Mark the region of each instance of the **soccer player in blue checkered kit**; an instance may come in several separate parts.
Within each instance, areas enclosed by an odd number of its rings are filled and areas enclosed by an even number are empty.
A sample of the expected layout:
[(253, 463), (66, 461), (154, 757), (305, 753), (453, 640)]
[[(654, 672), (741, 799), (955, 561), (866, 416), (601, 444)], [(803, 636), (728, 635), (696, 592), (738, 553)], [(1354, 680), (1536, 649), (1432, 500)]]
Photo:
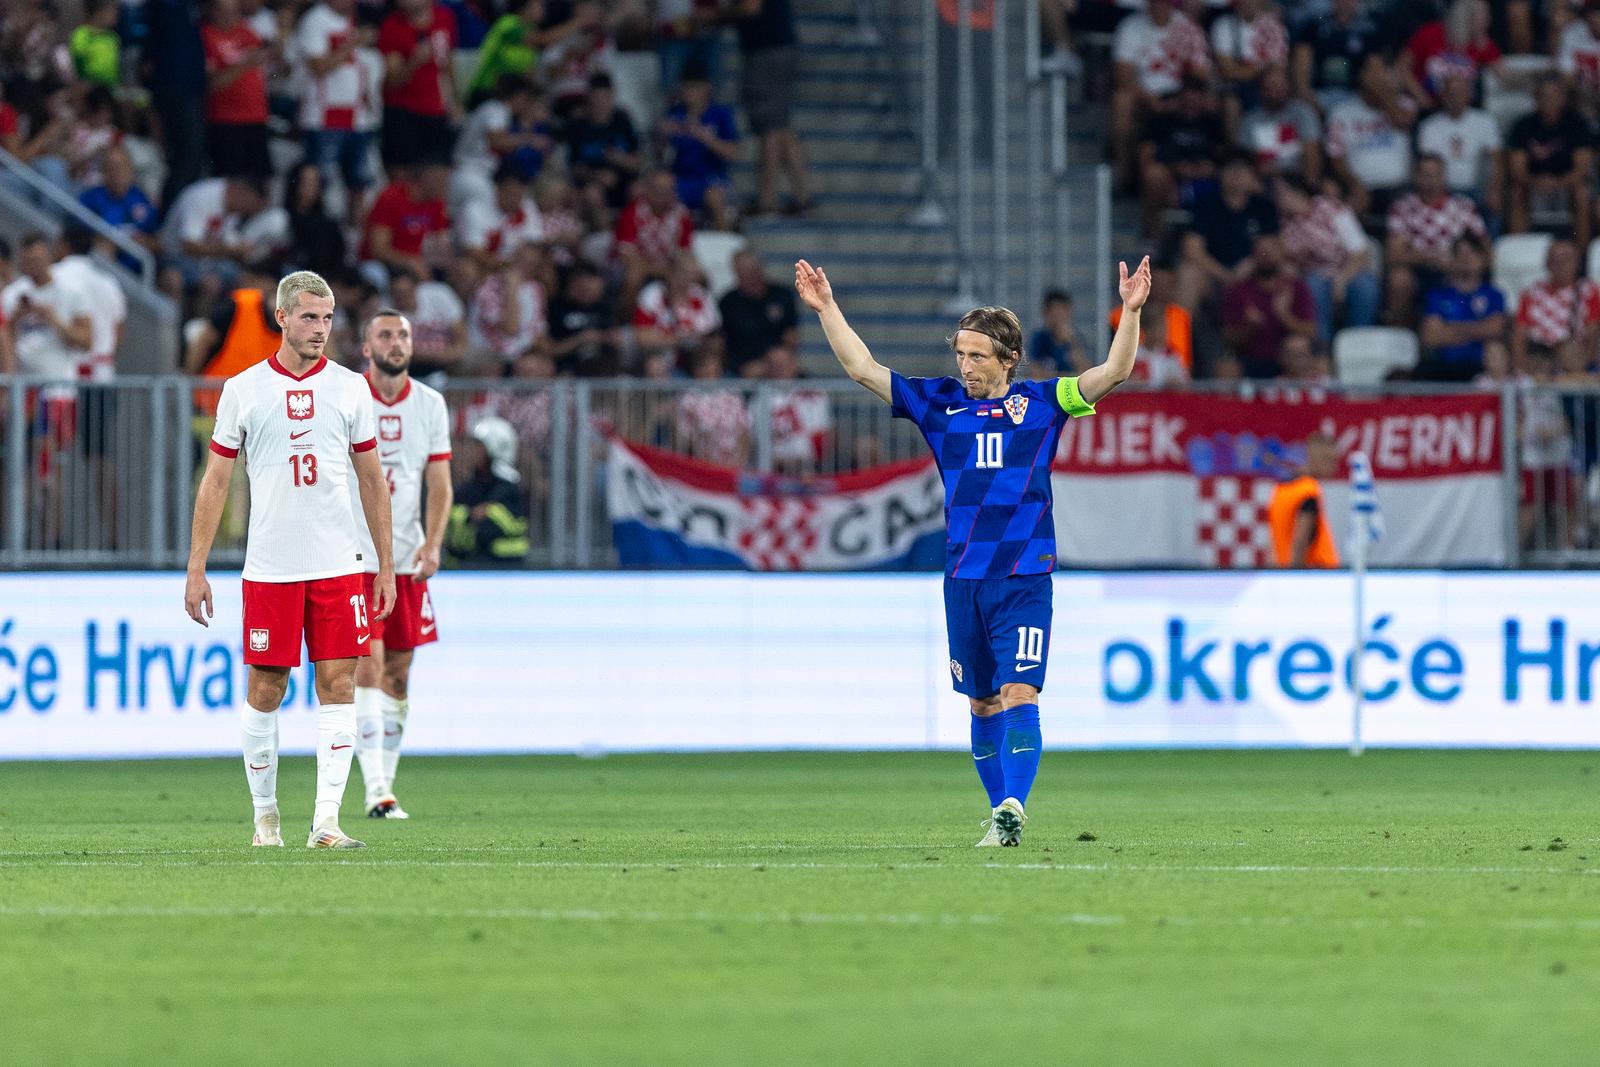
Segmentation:
[(1136, 358), (1141, 310), (1152, 288), (1148, 256), (1131, 276), (1125, 263), (1119, 265), (1123, 314), (1105, 362), (1077, 376), (1043, 381), (1017, 381), (1024, 339), (1017, 315), (1002, 307), (980, 307), (962, 317), (952, 338), (957, 376), (911, 379), (880, 365), (843, 317), (825, 273), (802, 260), (796, 264), (796, 288), (807, 305), (817, 312), (833, 352), (848, 375), (892, 407), (894, 416), (915, 422), (938, 461), (945, 490), (947, 549), (944, 594), (953, 687), (970, 699), (973, 759), (993, 812), (980, 847), (1018, 845), (1026, 819), (1025, 805), (1039, 765), (1041, 742), (1038, 699), (1045, 680), (1052, 618), (1052, 575), (1056, 561), (1050, 473), (1057, 444), (1067, 419), (1093, 414), (1097, 403), (1131, 375)]

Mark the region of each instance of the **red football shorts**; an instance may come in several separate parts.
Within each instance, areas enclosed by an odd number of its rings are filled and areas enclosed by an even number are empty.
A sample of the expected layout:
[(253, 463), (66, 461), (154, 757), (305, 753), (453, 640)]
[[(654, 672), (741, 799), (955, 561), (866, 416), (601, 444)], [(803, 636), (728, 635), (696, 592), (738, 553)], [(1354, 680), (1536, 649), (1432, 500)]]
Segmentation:
[(243, 581), (244, 662), (251, 665), (295, 668), (300, 662), (302, 639), (312, 662), (366, 656), (369, 642), (368, 607), (360, 573), (305, 581), (276, 583)]
[[(396, 575), (396, 603), (394, 609), (386, 619), (371, 618), (371, 629), (373, 640), (383, 642), (386, 649), (408, 651), (437, 640), (435, 616), (425, 580), (419, 580), (407, 575)], [(376, 575), (369, 573), (364, 576), (364, 586), (369, 609), (375, 611), (376, 601), (374, 588)]]

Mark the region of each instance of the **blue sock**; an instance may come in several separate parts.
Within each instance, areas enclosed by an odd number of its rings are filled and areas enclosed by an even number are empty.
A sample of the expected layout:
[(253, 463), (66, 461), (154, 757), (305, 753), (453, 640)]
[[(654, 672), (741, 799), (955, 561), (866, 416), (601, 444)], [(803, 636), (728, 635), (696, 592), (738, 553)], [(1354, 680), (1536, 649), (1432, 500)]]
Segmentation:
[(998, 752), (1005, 730), (1004, 714), (995, 714), (987, 717), (971, 715), (971, 745), (976, 769), (989, 798), (990, 808), (996, 807), (1005, 797), (1005, 776)]
[(1027, 704), (1010, 708), (1002, 713), (1005, 728), (999, 759), (1004, 778), (1004, 790), (1000, 798), (1013, 797), (1025, 805), (1038, 768), (1042, 741), (1038, 704)]

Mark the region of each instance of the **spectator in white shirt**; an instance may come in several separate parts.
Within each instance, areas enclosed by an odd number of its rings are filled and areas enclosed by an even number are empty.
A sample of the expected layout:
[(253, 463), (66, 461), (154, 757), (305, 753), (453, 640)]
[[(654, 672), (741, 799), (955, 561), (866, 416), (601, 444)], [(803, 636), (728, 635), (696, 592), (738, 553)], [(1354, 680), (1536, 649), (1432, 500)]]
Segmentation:
[(411, 268), (399, 267), (390, 274), (390, 295), (393, 306), (405, 314), (411, 323), (413, 338), (413, 374), (422, 375), (456, 369), (466, 355), (468, 340), (465, 307), (452, 288), (442, 282), (420, 281)]
[(1210, 40), (1217, 67), (1224, 84), (1224, 114), (1230, 133), (1237, 130), (1241, 112), (1254, 106), (1257, 102), (1262, 78), (1268, 68), (1287, 65), (1289, 58), (1289, 38), (1281, 18), (1265, 0), (1234, 0), (1232, 12), (1221, 15), (1211, 25)]
[(163, 242), (166, 251), (163, 288), (180, 296), (184, 288), (199, 287), (203, 306), (210, 306), (226, 285), (232, 285), (244, 263), (256, 258), (251, 249), (258, 244), (274, 242), (273, 228), (281, 221), (283, 241), (287, 242), (287, 214), (276, 208), (282, 219), (272, 213), (263, 176), (249, 176), (209, 179), (189, 185), (171, 207), (164, 225)]
[(1586, 111), (1592, 118), (1600, 104), (1600, 3), (1589, 2), (1583, 4), (1582, 17), (1574, 19), (1561, 30), (1557, 46), (1558, 68), (1572, 83)]
[(1150, 114), (1163, 114), (1172, 109), (1174, 98), (1187, 74), (1209, 75), (1211, 68), (1210, 50), (1204, 32), (1170, 0), (1149, 0), (1147, 12), (1130, 15), (1117, 26), (1113, 47), (1115, 87), (1111, 116), (1111, 138), (1117, 177), (1125, 185), (1133, 180), (1139, 124)]
[(95, 335), (91, 307), (94, 293), (77, 285), (69, 276), (56, 277), (49, 242), (40, 234), (30, 234), (22, 240), (18, 254), (18, 275), (0, 294), (0, 314), (20, 373), (64, 380), (75, 380), (88, 359)]
[(360, 224), (364, 195), (372, 181), (369, 158), (376, 116), (372, 112), (372, 97), (378, 90), (372, 60), (373, 30), (355, 23), (356, 0), (324, 0), (302, 15), (296, 34), (295, 49), (303, 70), (299, 124), (305, 139), (305, 158), (323, 169), (325, 178), (331, 178), (336, 166), (347, 194), (347, 217), (352, 228)]
[(1399, 92), (1397, 75), (1383, 56), (1375, 53), (1364, 58), (1359, 78), (1359, 95), (1334, 106), (1328, 117), (1326, 143), (1331, 169), (1348, 190), (1348, 200), (1357, 214), (1386, 210), (1389, 200), (1407, 185), (1412, 173), (1411, 129), (1416, 117), (1415, 103)]
[(1303, 100), (1292, 98), (1288, 72), (1283, 66), (1272, 66), (1261, 75), (1258, 105), (1245, 114), (1238, 127), (1238, 145), (1253, 155), (1260, 170), (1269, 174), (1298, 173), (1314, 184), (1319, 180), (1323, 166), (1322, 123), (1314, 107)]
[(539, 242), (544, 238), (540, 211), (528, 194), (528, 184), (520, 167), (512, 161), (505, 161), (495, 175), (492, 200), (488, 201), (469, 200), (463, 207), (457, 230), (458, 244), (463, 251), (477, 259), (483, 270), (489, 273), (509, 261), (522, 245)]
[(1447, 183), (1451, 191), (1472, 197), (1490, 213), (1498, 215), (1501, 209), (1503, 181), (1502, 141), (1497, 123), (1485, 110), (1470, 107), (1473, 87), (1469, 76), (1457, 72), (1446, 77), (1442, 91), (1444, 108), (1420, 123), (1417, 140), (1420, 153), (1439, 155), (1445, 162)]

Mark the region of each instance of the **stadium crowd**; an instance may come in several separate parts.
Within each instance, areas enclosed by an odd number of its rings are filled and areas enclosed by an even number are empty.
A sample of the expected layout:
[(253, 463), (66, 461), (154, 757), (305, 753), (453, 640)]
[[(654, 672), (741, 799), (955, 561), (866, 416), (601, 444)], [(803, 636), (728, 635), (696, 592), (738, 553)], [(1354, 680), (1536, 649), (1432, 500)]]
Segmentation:
[[(1387, 376), (1427, 382), (1599, 382), (1600, 292), (1585, 266), (1596, 264), (1595, 120), (1600, 117), (1600, 2), (1325, 0), (1281, 6), (1266, 0), (1150, 0), (1138, 3), (1058, 0), (1047, 63), (1084, 75), (1109, 105), (1110, 156), (1121, 190), (1138, 201), (1144, 235), (1158, 251), (1157, 295), (1170, 301), (1147, 329), (1141, 362), (1150, 376), (1171, 386), (1190, 378), (1334, 381), (1341, 329), (1382, 325), (1414, 334), (1421, 358)], [(1070, 316), (1057, 314), (1032, 351), (1049, 359), (1051, 341), (1072, 348)], [(1061, 55), (1098, 34), (1109, 45), (1099, 53)]]
[[(359, 365), (359, 324), (382, 303), (412, 316), (418, 375), (546, 380), (557, 376), (777, 380), (801, 378), (795, 301), (789, 285), (765, 277), (756, 251), (713, 241), (753, 215), (809, 212), (813, 200), (803, 147), (789, 122), (798, 53), (793, 0), (16, 0), (0, 10), (0, 146), (156, 257), (160, 286), (184, 311), (183, 370), (221, 378), (237, 369), (236, 352), (271, 332), (270, 282), (289, 269), (313, 268), (333, 283), (340, 308), (332, 352)], [(1600, 382), (1595, 124), (1600, 117), (1600, 0), (1307, 0), (1040, 0), (1046, 69), (1080, 80), (1108, 112), (1110, 159), (1155, 254), (1155, 285), (1141, 341), (1139, 375), (1169, 388), (1197, 379), (1333, 383), (1344, 372), (1343, 330), (1382, 325), (1402, 332), (1421, 358), (1396, 360), (1389, 377), (1445, 382)], [(104, 380), (114, 373), (121, 312), (88, 234), (69, 226), (61, 242), (28, 241), (0, 256), (0, 368)], [(630, 435), (723, 464), (747, 461), (756, 414), (732, 386), (618, 413)], [(1080, 371), (1095, 362), (1067, 292), (1046, 293), (1028, 351), (1034, 376)], [(827, 399), (797, 386), (775, 425), (793, 428), (773, 456), (786, 469), (815, 469), (830, 418)], [(1573, 426), (1600, 423), (1567, 411), (1526, 418), (1525, 463), (1573, 449)], [(525, 451), (551, 434), (549, 403), (530, 396), (500, 411), (490, 396), (471, 411), (504, 418)], [(741, 159), (758, 165), (753, 198), (734, 197), (729, 168)], [(0, 171), (0, 182), (49, 208), (38, 192)], [(719, 298), (707, 270), (732, 275)], [(1596, 441), (1576, 442), (1594, 468)]]
[[(743, 256), (734, 292), (715, 302), (694, 251), (697, 232), (731, 230), (743, 216), (810, 209), (804, 155), (788, 123), (793, 80), (773, 76), (794, 66), (795, 32), (789, 0), (521, 0), (205, 0), (17, 1), (0, 14), (0, 145), (158, 258), (161, 288), (185, 310), (187, 370), (204, 373), (223, 337), (198, 325), (231, 317), (234, 289), (295, 267), (317, 270), (337, 285), (342, 313), (334, 350), (346, 361), (360, 360), (355, 325), (380, 302), (398, 303), (415, 317), (421, 370), (480, 376), (690, 376), (701, 361), (717, 359), (729, 374), (762, 377), (770, 349), (795, 343), (792, 298), (774, 321), (765, 306), (775, 290), (757, 277), (759, 260)], [(746, 69), (736, 109), (717, 95), (728, 40), (736, 40)], [(757, 196), (743, 205), (731, 196), (729, 164), (747, 156), (759, 163)], [(24, 340), (23, 368), (43, 369)]]

